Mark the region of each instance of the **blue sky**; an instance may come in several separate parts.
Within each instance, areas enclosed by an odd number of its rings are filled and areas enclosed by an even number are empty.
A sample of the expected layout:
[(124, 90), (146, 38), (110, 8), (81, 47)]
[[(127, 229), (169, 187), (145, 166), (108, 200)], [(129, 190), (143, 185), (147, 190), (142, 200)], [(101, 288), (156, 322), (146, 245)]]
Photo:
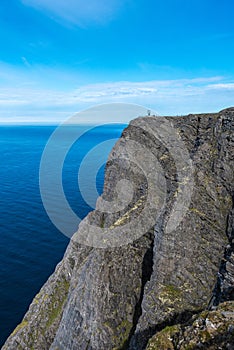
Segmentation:
[(234, 104), (234, 27), (233, 22), (234, 4), (232, 0), (163, 0), (91, 0), (87, 1), (77, 0), (0, 0), (0, 122), (27, 121), (60, 121), (80, 110), (97, 104), (115, 102), (137, 103), (150, 107), (162, 115), (172, 115), (216, 111)]

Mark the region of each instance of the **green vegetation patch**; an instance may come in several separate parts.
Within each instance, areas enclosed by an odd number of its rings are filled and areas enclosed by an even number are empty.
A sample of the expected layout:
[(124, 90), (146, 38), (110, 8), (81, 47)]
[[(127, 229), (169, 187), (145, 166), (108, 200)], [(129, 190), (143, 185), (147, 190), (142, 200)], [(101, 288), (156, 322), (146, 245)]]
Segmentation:
[(177, 336), (180, 331), (180, 326), (178, 325), (174, 325), (172, 326), (168, 326), (158, 333), (153, 337), (150, 340), (147, 347), (147, 350), (164, 350), (162, 349), (169, 350), (174, 350), (174, 341), (173, 339)]
[(23, 328), (27, 326), (28, 325), (28, 321), (24, 320), (15, 328), (16, 329), (12, 332), (11, 336), (13, 336), (19, 331)]

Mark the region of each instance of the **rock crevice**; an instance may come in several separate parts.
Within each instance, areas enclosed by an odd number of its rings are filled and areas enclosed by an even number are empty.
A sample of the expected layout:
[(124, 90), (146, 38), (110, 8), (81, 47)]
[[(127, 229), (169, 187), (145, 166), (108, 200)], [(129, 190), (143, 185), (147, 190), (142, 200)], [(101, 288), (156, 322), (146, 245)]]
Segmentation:
[[(82, 224), (83, 229), (90, 225), (112, 232), (118, 227), (127, 243), (120, 246), (110, 246), (105, 249), (85, 246), (79, 243), (76, 238), (80, 230), (72, 239), (61, 263), (33, 301), (21, 324), (6, 341), (3, 350), (106, 350), (180, 349), (195, 348), (196, 342), (213, 347), (214, 339), (222, 345), (225, 339), (219, 336), (218, 321), (232, 309), (234, 273), (233, 234), (233, 164), (234, 160), (233, 147), (234, 109), (228, 109), (215, 114), (193, 115), (182, 117), (165, 117), (165, 124), (162, 119), (154, 117), (144, 117), (138, 118), (130, 123), (113, 149), (106, 166), (104, 191), (95, 211), (89, 214)], [(191, 163), (193, 168), (193, 190), (188, 202), (180, 206), (178, 201), (191, 184), (185, 174)], [(140, 236), (135, 220), (145, 213), (149, 219), (153, 218), (152, 224), (148, 227), (142, 216)], [(112, 213), (103, 211), (101, 199), (111, 202), (116, 210)], [(179, 162), (179, 170), (176, 154), (183, 155), (184, 148), (192, 163)], [(174, 230), (167, 229), (173, 209), (178, 222), (174, 219)], [(227, 333), (228, 345), (231, 340), (230, 330), (232, 319), (229, 314), (229, 326), (222, 329)], [(170, 126), (172, 133), (168, 131), (171, 144), (166, 143), (166, 126)], [(148, 197), (151, 203), (161, 202), (162, 206), (151, 207), (147, 201)], [(130, 181), (133, 185), (133, 190), (124, 184), (123, 179)], [(156, 179), (157, 191), (151, 194), (154, 178)], [(126, 198), (133, 198), (124, 208), (123, 203)], [(211, 333), (209, 321), (213, 323), (216, 331)], [(136, 236), (135, 240), (128, 240), (128, 235)], [(175, 140), (178, 136), (179, 140), (175, 150)], [(147, 172), (140, 169), (140, 164), (144, 166)], [(208, 332), (211, 339), (205, 338)]]

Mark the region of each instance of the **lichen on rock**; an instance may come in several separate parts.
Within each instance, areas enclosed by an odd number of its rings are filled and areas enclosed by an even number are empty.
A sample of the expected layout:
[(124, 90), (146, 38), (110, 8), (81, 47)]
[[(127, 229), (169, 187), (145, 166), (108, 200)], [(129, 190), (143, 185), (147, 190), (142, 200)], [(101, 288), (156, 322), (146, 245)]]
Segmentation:
[[(215, 344), (220, 344), (230, 350), (233, 343), (233, 323), (234, 243), (233, 224), (234, 162), (233, 145), (234, 109), (228, 109), (215, 114), (193, 115), (166, 118), (183, 142), (191, 159), (194, 171), (194, 187), (190, 203), (183, 219), (171, 233), (165, 229), (174, 205), (188, 183), (188, 178), (178, 180), (177, 168), (170, 151), (165, 144), (142, 128), (155, 127), (158, 118), (152, 117), (141, 117), (131, 122), (124, 132), (112, 151), (106, 166), (104, 191), (102, 198), (110, 202), (119, 200), (115, 188), (119, 180), (125, 178), (132, 181), (135, 186), (131, 203), (125, 208), (112, 213), (102, 212), (99, 207), (86, 218), (83, 224), (89, 223), (103, 229), (120, 227), (124, 234), (125, 224), (129, 223), (143, 211), (145, 202), (150, 190), (145, 174), (116, 155), (119, 149), (126, 153), (131, 144), (130, 140), (140, 143), (154, 155), (156, 161), (146, 165), (152, 175), (158, 165), (162, 166), (165, 175), (166, 193), (165, 206), (151, 227), (146, 227), (142, 223), (142, 235), (134, 241), (120, 247), (110, 247), (106, 249), (88, 247), (78, 243), (75, 238), (71, 240), (63, 260), (35, 298), (21, 324), (15, 330), (5, 343), (3, 350), (78, 350), (119, 350), (124, 349), (135, 350), (194, 349), (198, 348), (218, 349)], [(140, 155), (136, 153), (136, 157), (142, 157), (141, 162), (149, 162), (150, 158), (144, 157), (144, 152)], [(136, 227), (132, 225), (131, 229), (133, 233)]]
[(194, 317), (190, 320), (191, 325), (182, 325), (180, 324), (165, 328), (150, 339), (148, 344), (146, 350), (159, 350), (163, 349), (178, 350), (186, 350), (207, 349), (212, 350), (225, 349), (229, 350), (233, 349), (234, 341), (234, 301), (228, 301), (230, 302), (225, 302), (219, 305), (216, 310), (210, 311), (204, 311)]

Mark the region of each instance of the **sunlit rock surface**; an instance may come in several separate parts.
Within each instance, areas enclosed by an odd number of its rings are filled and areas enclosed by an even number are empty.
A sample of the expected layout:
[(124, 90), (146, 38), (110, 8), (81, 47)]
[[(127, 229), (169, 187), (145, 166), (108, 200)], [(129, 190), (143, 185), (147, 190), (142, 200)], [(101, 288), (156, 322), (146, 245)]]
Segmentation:
[[(121, 203), (121, 196), (131, 197), (130, 203), (114, 213), (102, 213), (102, 201), (97, 202), (97, 209), (88, 216), (81, 225), (84, 232), (89, 224), (100, 228), (112, 230), (117, 227), (122, 232), (123, 246), (105, 248), (91, 247), (80, 244), (77, 232), (68, 247), (63, 260), (32, 302), (22, 322), (11, 335), (2, 350), (48, 350), (74, 350), (149, 349), (206, 349), (220, 349), (216, 343), (231, 350), (233, 345), (233, 302), (234, 297), (233, 218), (233, 162), (234, 156), (233, 147), (234, 109), (230, 108), (216, 114), (192, 115), (166, 118), (180, 140), (187, 150), (193, 169), (193, 190), (187, 208), (183, 207), (184, 217), (176, 223), (172, 231), (166, 229), (174, 206), (191, 179), (178, 177), (178, 165), (173, 157), (173, 150), (149, 131), (160, 127), (161, 120), (155, 117), (144, 117), (133, 120), (125, 130), (110, 155), (106, 168), (104, 192), (102, 198), (116, 206)], [(164, 207), (148, 213), (148, 217), (155, 215), (155, 220), (149, 228), (143, 219), (141, 236), (137, 231), (139, 227), (134, 226), (135, 219), (142, 213), (147, 214), (145, 201), (151, 190), (146, 174), (136, 165), (145, 162), (150, 176), (162, 168), (166, 189)], [(133, 185), (133, 189), (125, 185), (123, 194), (116, 192), (118, 182), (122, 179), (128, 179)], [(129, 232), (137, 235), (135, 241), (124, 244)], [(136, 162), (128, 162), (128, 152), (135, 152)], [(133, 148), (134, 141), (146, 151), (137, 153)], [(158, 192), (152, 195), (151, 200), (156, 202), (161, 188), (157, 182)], [(127, 223), (130, 231), (124, 231)]]

